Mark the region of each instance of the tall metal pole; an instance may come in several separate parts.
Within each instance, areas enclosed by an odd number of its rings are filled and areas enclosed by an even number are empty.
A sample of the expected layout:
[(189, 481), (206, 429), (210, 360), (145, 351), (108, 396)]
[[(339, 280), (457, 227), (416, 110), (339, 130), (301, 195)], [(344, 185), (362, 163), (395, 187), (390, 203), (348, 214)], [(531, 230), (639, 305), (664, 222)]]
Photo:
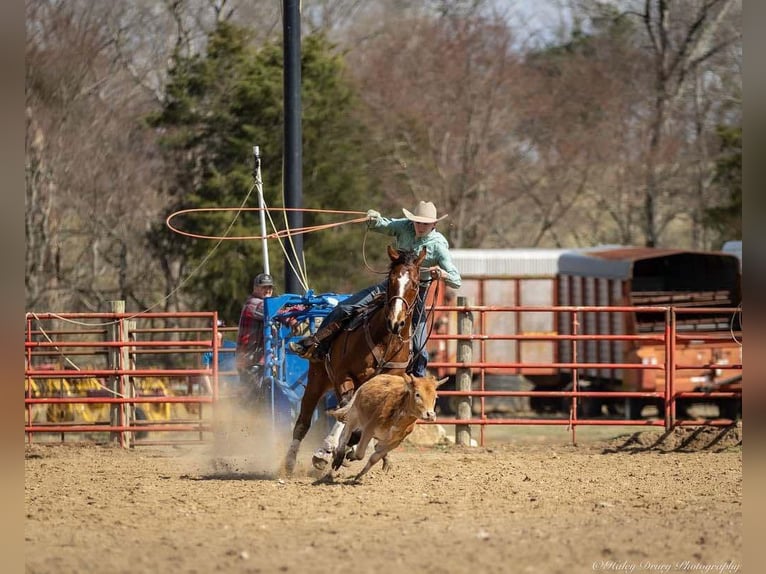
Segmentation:
[[(302, 112), (301, 99), (301, 43), (300, 20), (300, 0), (284, 0), (283, 19), (284, 65), (284, 183), (286, 208), (302, 208), (302, 137), (301, 116)], [(303, 259), (303, 249), (302, 234), (284, 239), (286, 248), (285, 275), (285, 292), (298, 294), (303, 292), (296, 270)], [(290, 229), (303, 228), (303, 212), (287, 210), (287, 222)]]
[(261, 173), (261, 167), (259, 146), (253, 146), (254, 163), (253, 174), (257, 191), (260, 210), (260, 222), (262, 241), (263, 269), (265, 273), (270, 274), (269, 256), (268, 249), (267, 231), (265, 217), (265, 203), (263, 195), (263, 189)]

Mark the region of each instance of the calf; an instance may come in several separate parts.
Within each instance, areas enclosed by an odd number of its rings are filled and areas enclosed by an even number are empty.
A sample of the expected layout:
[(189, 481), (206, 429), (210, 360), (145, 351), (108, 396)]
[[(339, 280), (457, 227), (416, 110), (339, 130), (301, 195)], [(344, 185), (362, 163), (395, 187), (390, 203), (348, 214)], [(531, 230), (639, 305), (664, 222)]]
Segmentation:
[(339, 445), (335, 452), (332, 468), (336, 471), (343, 462), (350, 436), (354, 430), (361, 429), (361, 440), (349, 458), (359, 460), (363, 458), (371, 438), (377, 439), (374, 453), (370, 457), (366, 465), (355, 479), (359, 480), (375, 464), (382, 458), (384, 471), (389, 468), (388, 453), (399, 445), (405, 437), (411, 433), (418, 419), (435, 420), (436, 388), (448, 379), (437, 380), (432, 377), (419, 378), (408, 375), (397, 375), (381, 374), (372, 378), (358, 388), (347, 405), (329, 412), (338, 420), (346, 424), (339, 441)]

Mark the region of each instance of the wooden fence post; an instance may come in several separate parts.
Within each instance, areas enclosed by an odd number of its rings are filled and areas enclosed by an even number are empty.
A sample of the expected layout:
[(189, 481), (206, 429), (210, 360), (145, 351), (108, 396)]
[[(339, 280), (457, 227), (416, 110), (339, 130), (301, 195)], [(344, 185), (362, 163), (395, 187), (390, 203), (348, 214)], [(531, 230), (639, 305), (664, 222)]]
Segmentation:
[[(457, 367), (456, 372), (456, 391), (472, 391), (472, 372), (471, 368)], [(459, 396), (457, 404), (457, 420), (469, 420), (472, 416), (472, 396)], [(458, 335), (473, 334), (473, 318), (470, 311), (458, 311)], [(457, 340), (457, 362), (468, 363), (472, 362), (472, 340)], [(471, 426), (466, 424), (457, 424), (455, 428), (455, 443), (458, 445), (471, 446)], [(457, 305), (465, 307), (469, 304), (466, 297), (457, 297)]]
[[(132, 417), (129, 403), (112, 403), (110, 410), (110, 426), (130, 425)], [(108, 368), (117, 370), (127, 369), (129, 364), (127, 346), (120, 347), (109, 347), (107, 357)], [(126, 398), (132, 394), (127, 375), (114, 375), (109, 378), (109, 387), (113, 397)], [(108, 326), (107, 333), (108, 340), (112, 342), (128, 342), (127, 323), (121, 318), (113, 320)], [(111, 432), (111, 440), (118, 440), (123, 447), (130, 448), (132, 433), (122, 432)], [(125, 301), (118, 300), (109, 302), (110, 312), (116, 314), (125, 313)]]

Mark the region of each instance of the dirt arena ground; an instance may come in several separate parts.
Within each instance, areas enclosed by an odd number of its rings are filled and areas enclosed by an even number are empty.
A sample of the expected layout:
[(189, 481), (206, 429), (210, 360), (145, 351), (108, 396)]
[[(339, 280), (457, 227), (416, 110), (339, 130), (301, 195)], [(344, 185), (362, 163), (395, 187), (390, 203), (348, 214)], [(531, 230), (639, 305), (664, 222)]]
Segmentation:
[(505, 427), (502, 436), (489, 433), (486, 447), (404, 445), (392, 453), (394, 468), (385, 474), (378, 465), (358, 484), (349, 481), (363, 463), (344, 468), (334, 483), (315, 483), (319, 475), (309, 464), (313, 444), (305, 441), (294, 477), (281, 479), (276, 472), (284, 450), (275, 440), (232, 434), (204, 445), (143, 446), (128, 450), (112, 446), (32, 444), (25, 448), (25, 571), (32, 574), (137, 573), (412, 573), (742, 572), (742, 427), (726, 429), (682, 428), (666, 436), (660, 429), (643, 431), (577, 427), (578, 445), (572, 446), (570, 434), (562, 427)]

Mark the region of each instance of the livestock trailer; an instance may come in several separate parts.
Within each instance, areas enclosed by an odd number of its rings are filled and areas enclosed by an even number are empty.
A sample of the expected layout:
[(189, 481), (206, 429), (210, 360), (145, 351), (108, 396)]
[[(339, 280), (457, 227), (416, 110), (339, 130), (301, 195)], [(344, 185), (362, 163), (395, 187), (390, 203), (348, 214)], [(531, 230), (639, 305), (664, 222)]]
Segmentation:
[[(568, 306), (670, 306), (675, 308), (675, 360), (678, 365), (701, 365), (696, 369), (676, 370), (674, 391), (690, 392), (708, 388), (732, 376), (726, 365), (742, 364), (740, 313), (732, 312), (741, 302), (741, 277), (739, 260), (736, 256), (721, 252), (704, 252), (638, 247), (615, 247), (565, 253), (559, 258), (558, 285), (560, 304)], [(578, 341), (578, 360), (588, 362), (662, 364), (666, 357), (664, 344), (638, 341)], [(656, 312), (588, 313), (583, 314), (579, 334), (662, 334), (666, 325), (665, 316)], [(665, 383), (663, 372), (655, 370), (586, 369), (579, 372), (592, 391), (663, 391)], [(649, 401), (635, 398), (626, 400), (583, 400), (585, 415), (598, 415), (604, 406), (617, 413), (624, 404), (626, 418), (638, 418)], [(572, 361), (572, 344), (559, 344), (561, 362)], [(569, 334), (572, 322), (562, 315), (559, 322), (561, 334)], [(562, 380), (571, 379), (571, 371), (563, 370)], [(717, 370), (708, 365), (720, 365)]]

